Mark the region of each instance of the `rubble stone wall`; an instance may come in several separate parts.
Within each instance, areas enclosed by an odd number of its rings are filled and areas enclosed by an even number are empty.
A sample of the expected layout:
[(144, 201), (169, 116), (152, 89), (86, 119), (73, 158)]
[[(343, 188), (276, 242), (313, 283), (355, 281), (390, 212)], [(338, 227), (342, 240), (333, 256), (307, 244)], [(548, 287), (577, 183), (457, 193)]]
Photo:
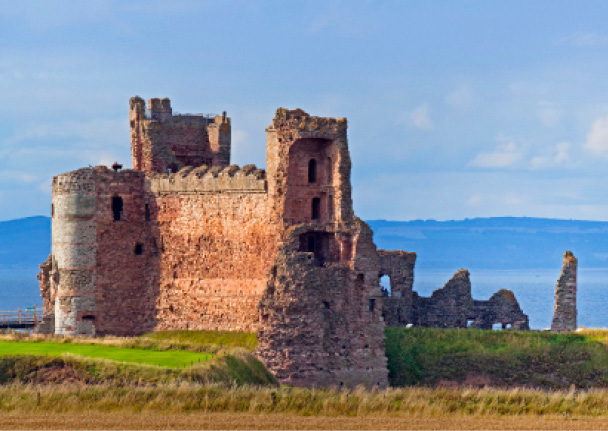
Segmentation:
[(576, 330), (577, 326), (577, 307), (576, 303), (577, 285), (577, 266), (578, 262), (571, 251), (566, 251), (564, 254), (563, 265), (560, 276), (556, 284), (554, 313), (551, 326), (551, 332), (568, 332)]
[(410, 324), (414, 326), (445, 328), (467, 328), (492, 329), (494, 324), (501, 324), (503, 329), (524, 330), (529, 330), (528, 316), (523, 313), (512, 291), (502, 289), (497, 292), (488, 300), (474, 300), (471, 295), (470, 273), (466, 269), (461, 269), (441, 288), (433, 292), (432, 297), (420, 297), (415, 291), (411, 296), (393, 297), (383, 297), (383, 315), (388, 326), (405, 326)]
[(342, 226), (355, 237), (354, 254), (346, 261), (318, 264), (313, 253), (299, 251), (297, 238), (306, 228), (301, 227), (290, 229), (287, 242), (282, 246), (273, 265), (268, 285), (260, 304), (261, 324), (258, 334), (258, 346), (255, 352), (282, 383), (308, 387), (321, 386), (353, 387), (358, 385), (386, 387), (389, 382), (384, 347), (384, 325), (377, 278), (378, 260), (370, 229), (361, 221), (356, 226)]

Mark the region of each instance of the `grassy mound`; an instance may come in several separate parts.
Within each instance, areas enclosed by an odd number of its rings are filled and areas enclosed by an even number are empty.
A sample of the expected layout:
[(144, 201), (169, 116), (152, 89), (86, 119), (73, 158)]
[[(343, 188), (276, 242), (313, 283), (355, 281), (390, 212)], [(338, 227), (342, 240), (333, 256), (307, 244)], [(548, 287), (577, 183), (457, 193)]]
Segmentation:
[(0, 356), (0, 384), (17, 383), (29, 384), (66, 383), (89, 384), (110, 384), (114, 386), (177, 384), (190, 382), (203, 384), (214, 383), (233, 385), (276, 385), (277, 383), (273, 375), (253, 355), (242, 349), (234, 350), (218, 354), (208, 361), (185, 368), (170, 368), (69, 355), (58, 356), (10, 355)]
[(385, 332), (390, 384), (394, 386), (423, 385), (460, 385), (513, 387), (518, 386), (560, 389), (568, 388), (573, 385), (579, 388), (604, 387), (608, 386), (608, 331), (570, 334), (558, 334), (531, 332), (433, 329), (429, 328), (386, 328)]

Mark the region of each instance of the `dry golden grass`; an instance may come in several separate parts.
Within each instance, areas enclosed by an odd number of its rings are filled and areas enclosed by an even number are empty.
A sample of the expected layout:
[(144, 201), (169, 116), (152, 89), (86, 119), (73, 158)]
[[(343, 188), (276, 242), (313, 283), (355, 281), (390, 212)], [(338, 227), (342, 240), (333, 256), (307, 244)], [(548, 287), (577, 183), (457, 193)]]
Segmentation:
[(7, 430), (38, 429), (42, 430), (77, 429), (96, 430), (100, 429), (117, 430), (131, 429), (135, 430), (146, 429), (213, 429), (249, 429), (253, 430), (264, 429), (272, 430), (335, 429), (370, 430), (374, 429), (391, 430), (403, 429), (412, 430), (432, 429), (437, 430), (578, 430), (608, 430), (608, 422), (603, 418), (573, 418), (553, 416), (501, 417), (465, 416), (457, 414), (438, 417), (419, 415), (408, 415), (401, 417), (342, 417), (304, 416), (276, 414), (214, 413), (166, 414), (152, 413), (112, 413), (90, 412), (58, 413), (49, 414), (44, 412), (18, 413), (0, 414), (0, 429)]
[(491, 418), (510, 417), (553, 417), (602, 418), (608, 421), (608, 390), (574, 391), (546, 391), (525, 389), (465, 388), (407, 388), (369, 391), (361, 388), (352, 391), (335, 389), (315, 390), (300, 388), (249, 386), (204, 385), (192, 383), (115, 387), (111, 385), (12, 385), (0, 386), (0, 414), (15, 413), (28, 414), (44, 412), (51, 414), (89, 412), (137, 413), (142, 412), (171, 414), (194, 413), (227, 413), (268, 415), (283, 414), (301, 416), (395, 418), (420, 416), (441, 418), (462, 416)]

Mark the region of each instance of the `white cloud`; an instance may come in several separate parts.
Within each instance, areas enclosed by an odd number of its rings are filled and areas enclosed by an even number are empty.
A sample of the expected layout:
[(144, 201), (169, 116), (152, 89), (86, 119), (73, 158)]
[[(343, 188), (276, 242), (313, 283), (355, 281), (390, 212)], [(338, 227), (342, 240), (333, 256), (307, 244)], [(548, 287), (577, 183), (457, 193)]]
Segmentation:
[(458, 110), (465, 110), (470, 108), (478, 102), (478, 98), (474, 94), (470, 88), (463, 86), (457, 88), (451, 92), (446, 96), (446, 104), (451, 107)]
[(530, 167), (533, 169), (538, 169), (562, 166), (571, 159), (570, 151), (572, 146), (569, 142), (559, 142), (548, 151), (547, 154), (533, 157), (530, 162)]
[(585, 146), (586, 149), (593, 154), (605, 157), (608, 157), (608, 116), (595, 120), (587, 136), (587, 140)]
[(478, 154), (472, 161), (468, 163), (467, 167), (494, 168), (514, 168), (523, 160), (524, 152), (523, 147), (517, 144), (513, 141), (509, 141), (500, 144), (495, 147), (494, 151), (490, 152), (483, 152)]
[(413, 110), (408, 116), (408, 124), (413, 127), (425, 130), (431, 130), (433, 127), (433, 123), (431, 119), (430, 112), (430, 107), (428, 103), (424, 103)]

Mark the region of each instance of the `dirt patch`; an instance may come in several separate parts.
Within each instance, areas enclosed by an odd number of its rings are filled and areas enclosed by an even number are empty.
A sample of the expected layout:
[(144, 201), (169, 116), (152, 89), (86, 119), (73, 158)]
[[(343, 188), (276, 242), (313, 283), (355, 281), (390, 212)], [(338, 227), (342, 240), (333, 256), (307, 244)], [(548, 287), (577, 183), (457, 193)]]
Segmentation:
[(34, 382), (40, 384), (86, 384), (86, 379), (83, 373), (68, 364), (61, 364), (53, 363), (46, 367), (37, 370), (33, 376)]
[(449, 388), (470, 387), (482, 388), (483, 387), (496, 385), (496, 382), (492, 378), (488, 376), (483, 374), (473, 373), (468, 373), (464, 379), (460, 381), (455, 380), (441, 379), (436, 386)]

